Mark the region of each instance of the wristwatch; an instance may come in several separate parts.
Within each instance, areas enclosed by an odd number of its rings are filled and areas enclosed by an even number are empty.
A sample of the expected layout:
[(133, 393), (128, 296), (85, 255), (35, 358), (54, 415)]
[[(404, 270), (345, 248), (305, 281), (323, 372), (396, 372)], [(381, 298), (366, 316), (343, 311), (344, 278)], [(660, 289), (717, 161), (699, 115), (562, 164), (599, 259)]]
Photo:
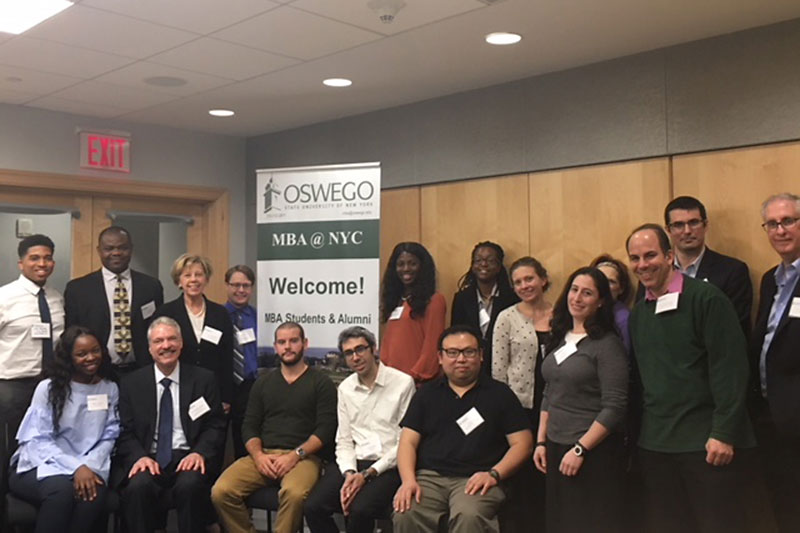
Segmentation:
[(306, 451), (301, 447), (299, 447), (294, 450), (294, 451), (296, 454), (301, 460), (305, 458), (306, 456)]
[(501, 478), (501, 477), (498, 471), (494, 469), (492, 469), (487, 473), (498, 482), (500, 482)]
[(576, 442), (573, 447), (572, 450), (575, 455), (579, 457), (584, 457), (587, 455), (588, 451), (580, 442)]
[(374, 471), (369, 468), (367, 468), (358, 473), (360, 473), (366, 482), (370, 481), (375, 476), (372, 472)]

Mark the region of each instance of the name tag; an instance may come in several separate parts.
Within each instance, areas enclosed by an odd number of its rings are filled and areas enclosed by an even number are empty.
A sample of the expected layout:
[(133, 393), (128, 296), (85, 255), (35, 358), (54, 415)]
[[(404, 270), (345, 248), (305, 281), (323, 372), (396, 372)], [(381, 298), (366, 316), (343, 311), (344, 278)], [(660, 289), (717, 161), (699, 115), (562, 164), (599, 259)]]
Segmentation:
[(481, 425), (484, 421), (483, 418), (474, 406), (456, 421), (459, 426), (465, 435), (469, 435), (472, 431)]
[(668, 293), (658, 298), (656, 305), (655, 314), (659, 314), (664, 312), (671, 311), (677, 309), (680, 293)]
[(376, 459), (380, 457), (382, 449), (380, 438), (377, 433), (370, 432), (365, 435), (366, 440), (356, 445), (356, 457), (359, 459)]
[(143, 319), (147, 319), (153, 315), (156, 309), (155, 301), (151, 301), (141, 306), (141, 311)]
[(553, 355), (557, 364), (558, 365), (562, 364), (568, 357), (577, 352), (577, 347), (574, 343), (567, 342), (566, 344), (554, 352)]
[(210, 411), (210, 407), (202, 396), (190, 404), (188, 413), (192, 421), (194, 421), (205, 414)]
[(252, 342), (256, 341), (255, 333), (253, 328), (247, 328), (247, 329), (236, 331), (236, 338), (239, 344), (242, 345)]
[(108, 410), (108, 398), (107, 394), (98, 394), (94, 395), (87, 395), (87, 405), (88, 411), (95, 411)]
[(205, 326), (203, 330), (201, 335), (201, 339), (216, 345), (218, 344), (220, 340), (222, 335), (222, 331), (216, 329), (209, 326)]
[(403, 305), (400, 305), (394, 309), (389, 318), (389, 320), (397, 320), (401, 318), (403, 311)]
[(489, 323), (491, 319), (489, 314), (485, 308), (481, 308), (479, 312), (479, 326), (482, 327)]
[(44, 339), (51, 338), (51, 324), (42, 322), (31, 325), (31, 334), (32, 338), (37, 339)]
[(789, 311), (789, 318), (800, 318), (800, 297), (794, 297), (791, 304)]

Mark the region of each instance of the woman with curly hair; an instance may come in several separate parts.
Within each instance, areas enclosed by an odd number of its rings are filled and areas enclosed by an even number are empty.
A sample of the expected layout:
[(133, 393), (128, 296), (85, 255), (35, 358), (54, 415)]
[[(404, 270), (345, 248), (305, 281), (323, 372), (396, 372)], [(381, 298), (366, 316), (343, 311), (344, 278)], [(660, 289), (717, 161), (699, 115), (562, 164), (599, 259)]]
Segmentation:
[(381, 309), (381, 322), (385, 324), (380, 350), (381, 361), (410, 375), (418, 385), (436, 377), (439, 372), (437, 353), (438, 338), (445, 326), (446, 303), (444, 297), (436, 291), (436, 274), (433, 258), (421, 244), (414, 242), (402, 242), (395, 246), (387, 265), (382, 282)]
[(89, 531), (104, 509), (111, 453), (120, 430), (117, 406), (119, 395), (107, 349), (89, 329), (79, 326), (71, 326), (63, 333), (45, 372), (46, 379), (39, 383), (17, 434), (19, 446), (11, 461), (10, 490), (17, 496), (38, 506), (36, 533), (67, 531), (74, 533)]
[(494, 324), (500, 312), (519, 301), (512, 288), (504, 263), (504, 252), (502, 246), (490, 241), (485, 241), (477, 244), (472, 250), (469, 270), (458, 281), (458, 292), (454, 295), (451, 312), (451, 325), (463, 324), (472, 326), (481, 332), (483, 348), (483, 368), (487, 374), (491, 374), (492, 358), (492, 340)]

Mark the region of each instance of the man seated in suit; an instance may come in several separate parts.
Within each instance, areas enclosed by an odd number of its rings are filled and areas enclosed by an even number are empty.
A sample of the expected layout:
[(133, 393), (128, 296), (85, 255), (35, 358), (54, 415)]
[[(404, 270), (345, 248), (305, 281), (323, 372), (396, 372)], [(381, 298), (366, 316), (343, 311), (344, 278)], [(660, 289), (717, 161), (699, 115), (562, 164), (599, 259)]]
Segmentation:
[(179, 326), (172, 318), (160, 317), (153, 321), (147, 331), (150, 353), (155, 364), (131, 372), (122, 382), (119, 406), (122, 429), (117, 445), (117, 458), (128, 478), (121, 483), (122, 510), (129, 533), (151, 533), (156, 526), (158, 503), (170, 489), (178, 514), (178, 524), (180, 533), (196, 533), (204, 530), (208, 520), (209, 498), (211, 481), (206, 474), (210, 462), (216, 461), (226, 426), (218, 389), (212, 373), (195, 365), (179, 365), (182, 342)]
[(133, 245), (128, 231), (118, 226), (110, 226), (99, 234), (97, 250), (103, 267), (99, 270), (70, 281), (65, 290), (66, 326), (81, 325), (90, 328), (108, 348), (114, 368), (120, 376), (152, 362), (148, 350), (146, 334), (148, 320), (163, 302), (163, 288), (159, 280), (145, 274), (131, 270), (129, 266), (132, 257)]

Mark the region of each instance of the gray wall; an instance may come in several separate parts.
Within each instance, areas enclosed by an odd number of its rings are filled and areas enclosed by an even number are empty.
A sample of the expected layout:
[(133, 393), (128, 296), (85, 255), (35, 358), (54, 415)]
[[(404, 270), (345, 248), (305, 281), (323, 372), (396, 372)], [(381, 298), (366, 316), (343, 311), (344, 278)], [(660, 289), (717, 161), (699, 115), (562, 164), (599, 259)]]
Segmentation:
[[(120, 121), (92, 118), (14, 105), (0, 104), (0, 168), (128, 179), (138, 181), (217, 187), (229, 190), (231, 203), (230, 216), (230, 259), (232, 263), (243, 262), (245, 255), (245, 240), (241, 229), (246, 224), (243, 209), (245, 194), (245, 140), (241, 138), (193, 132), (185, 130)], [(79, 139), (75, 132), (77, 127), (122, 130), (131, 133), (131, 173), (127, 175), (79, 168)]]

